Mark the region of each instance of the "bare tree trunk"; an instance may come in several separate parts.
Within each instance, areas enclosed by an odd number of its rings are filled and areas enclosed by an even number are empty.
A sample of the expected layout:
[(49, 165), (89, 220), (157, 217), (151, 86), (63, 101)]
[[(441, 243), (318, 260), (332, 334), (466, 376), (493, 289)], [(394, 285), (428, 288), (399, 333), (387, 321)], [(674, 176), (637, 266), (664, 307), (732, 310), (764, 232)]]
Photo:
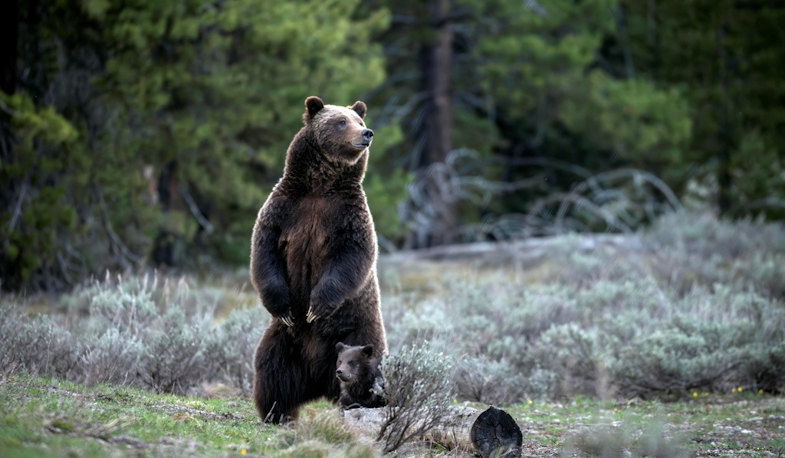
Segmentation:
[[(176, 174), (177, 164), (176, 160), (170, 160), (162, 169), (159, 176), (157, 188), (158, 196), (158, 200), (162, 210), (164, 221), (168, 218), (173, 205), (174, 198), (176, 191)], [(152, 259), (155, 265), (159, 267), (168, 266), (172, 267), (176, 265), (175, 252), (175, 248), (176, 236), (170, 230), (168, 226), (165, 224), (159, 228), (159, 231), (155, 239), (152, 254)]]
[(431, 0), (429, 7), (431, 12), (433, 33), (432, 38), (423, 48), (421, 62), (424, 87), (428, 96), (425, 109), (424, 124), (424, 148), (415, 166), (417, 171), (416, 180), (426, 180), (426, 197), (429, 202), (418, 202), (416, 206), (426, 206), (431, 209), (426, 227), (415, 228), (408, 238), (406, 245), (411, 248), (436, 245), (446, 243), (450, 240), (450, 234), (456, 225), (455, 202), (439, 175), (431, 173), (429, 169), (432, 165), (444, 162), (452, 148), (453, 122), (452, 89), (453, 43), (454, 35), (450, 18), (452, 6), (451, 0)]
[(425, 121), (426, 131), (426, 147), (419, 166), (424, 167), (434, 163), (443, 162), (452, 147), (452, 101), (451, 86), (452, 80), (453, 32), (449, 18), (451, 5), (449, 0), (433, 0), (431, 6), (433, 18), (434, 36), (433, 41), (427, 48), (423, 71), (426, 87), (429, 94), (431, 103), (430, 112)]
[(735, 147), (736, 139), (732, 120), (733, 98), (729, 81), (730, 77), (727, 37), (728, 21), (726, 17), (715, 31), (715, 36), (719, 65), (719, 80), (722, 91), (722, 113), (719, 136), (718, 172), (718, 199), (717, 203), (720, 215), (725, 215), (730, 212), (733, 204), (731, 193), (733, 182), (731, 171), (731, 161), (732, 151)]

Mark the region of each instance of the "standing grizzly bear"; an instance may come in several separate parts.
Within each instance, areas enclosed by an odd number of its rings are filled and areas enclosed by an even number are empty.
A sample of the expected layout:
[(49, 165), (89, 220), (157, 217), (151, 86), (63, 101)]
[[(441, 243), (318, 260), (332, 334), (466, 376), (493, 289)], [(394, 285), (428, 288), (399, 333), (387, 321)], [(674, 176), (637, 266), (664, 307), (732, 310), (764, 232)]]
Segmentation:
[(317, 96), (305, 99), (304, 125), (294, 137), (288, 149), (283, 175), (260, 210), (253, 231), (251, 251), (251, 273), (252, 281), (272, 319), (257, 348), (255, 358), (254, 396), (257, 410), (264, 421), (277, 422), (295, 418), (300, 404), (322, 396), (337, 400), (340, 394), (339, 383), (335, 376), (336, 344), (342, 342), (352, 345), (371, 344), (381, 356), (387, 349), (379, 298), (379, 290), (376, 272), (377, 244), (373, 222), (361, 184), (365, 173), (373, 132), (363, 124), (367, 105), (359, 100), (349, 107), (326, 105)]

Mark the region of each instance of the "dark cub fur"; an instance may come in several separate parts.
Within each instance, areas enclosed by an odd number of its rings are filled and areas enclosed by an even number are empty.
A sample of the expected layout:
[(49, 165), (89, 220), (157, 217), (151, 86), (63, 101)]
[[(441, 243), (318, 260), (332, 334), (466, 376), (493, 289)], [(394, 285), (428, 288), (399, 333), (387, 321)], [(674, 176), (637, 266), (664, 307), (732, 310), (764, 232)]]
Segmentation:
[(361, 407), (381, 407), (386, 405), (386, 400), (380, 393), (384, 384), (380, 368), (381, 359), (374, 356), (374, 349), (372, 345), (358, 346), (350, 346), (338, 342), (336, 349), (338, 356), (336, 367), (336, 376), (340, 383), (341, 394), (339, 401), (342, 407), (346, 409)]

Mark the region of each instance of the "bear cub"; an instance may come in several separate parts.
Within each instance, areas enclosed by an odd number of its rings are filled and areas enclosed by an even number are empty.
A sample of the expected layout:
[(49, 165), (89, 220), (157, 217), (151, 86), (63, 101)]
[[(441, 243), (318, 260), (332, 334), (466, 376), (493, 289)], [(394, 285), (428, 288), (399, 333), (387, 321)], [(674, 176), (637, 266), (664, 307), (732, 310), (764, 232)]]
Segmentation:
[(360, 407), (382, 407), (387, 404), (386, 399), (381, 394), (384, 387), (384, 381), (380, 368), (381, 358), (373, 357), (374, 349), (373, 345), (357, 346), (351, 346), (338, 342), (335, 347), (338, 354), (336, 376), (340, 383), (340, 395), (339, 402), (344, 409), (348, 409)]

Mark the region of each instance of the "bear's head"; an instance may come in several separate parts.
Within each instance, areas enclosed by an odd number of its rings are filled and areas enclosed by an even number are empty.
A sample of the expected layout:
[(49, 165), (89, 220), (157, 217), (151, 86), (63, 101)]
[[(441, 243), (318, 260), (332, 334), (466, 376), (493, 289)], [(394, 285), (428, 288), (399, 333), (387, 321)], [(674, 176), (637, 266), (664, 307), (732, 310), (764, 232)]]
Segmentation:
[(325, 105), (319, 97), (311, 96), (304, 101), (306, 109), (303, 118), (306, 128), (310, 129), (320, 149), (331, 159), (353, 165), (370, 145), (373, 137), (373, 131), (365, 127), (364, 120), (367, 108), (363, 101), (356, 101), (353, 105), (346, 107), (331, 105)]
[(336, 372), (336, 376), (341, 382), (348, 383), (355, 383), (364, 381), (371, 375), (373, 370), (378, 363), (377, 359), (373, 358), (374, 348), (372, 345), (358, 346), (350, 346), (339, 342), (336, 345), (336, 350), (338, 354)]

